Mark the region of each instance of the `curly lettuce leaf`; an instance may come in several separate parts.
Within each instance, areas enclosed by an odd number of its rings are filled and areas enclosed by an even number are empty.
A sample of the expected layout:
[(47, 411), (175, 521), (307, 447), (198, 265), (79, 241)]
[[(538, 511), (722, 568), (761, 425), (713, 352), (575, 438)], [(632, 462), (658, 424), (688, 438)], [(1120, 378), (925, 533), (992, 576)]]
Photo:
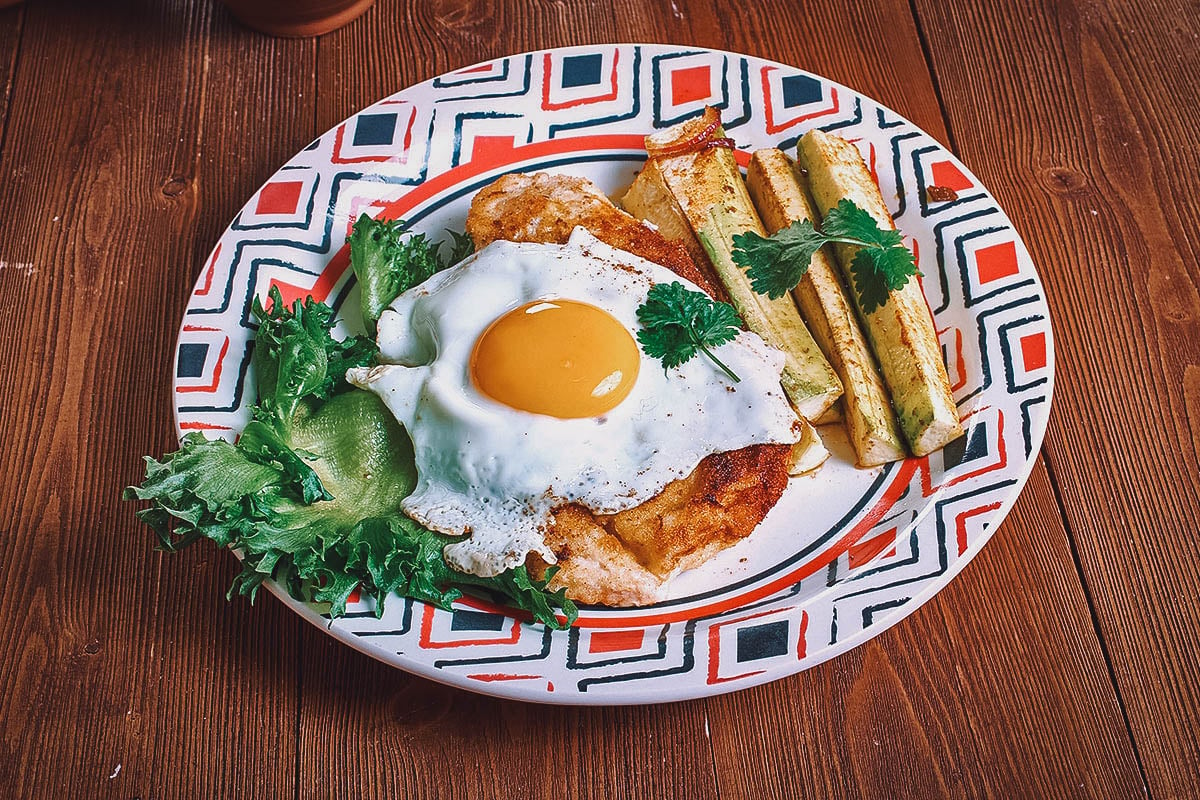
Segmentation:
[(346, 367), (369, 364), (377, 351), (373, 342), (358, 336), (341, 342), (332, 338), (333, 310), (310, 299), (286, 309), (278, 292), (272, 291), (271, 309), (253, 308), (260, 323), (255, 356), (260, 402), (236, 444), (208, 440), (198, 433), (185, 435), (179, 450), (158, 461), (147, 457), (145, 481), (122, 496), (151, 503), (137, 515), (156, 532), (162, 549), (174, 551), (206, 538), (242, 553), (242, 569), (228, 593), (254, 597), (263, 580), (274, 577), (296, 598), (329, 603), (331, 617), (341, 616), (355, 587), (375, 600), (376, 613), (382, 615), (386, 598), (392, 591), (446, 608), (462, 594), (458, 586), (473, 585), (498, 594), (551, 627), (564, 627), (554, 608), (561, 607), (569, 625), (577, 611), (562, 591), (548, 592), (545, 580), (534, 580), (523, 567), (490, 579), (455, 572), (443, 561), (442, 549), (454, 539), (429, 531), (402, 513), (399, 502), (414, 490), (417, 477), (410, 438), (376, 395), (350, 388), (343, 380)]
[(470, 235), (465, 232), (457, 232), (453, 230), (447, 229), (446, 232), (450, 237), (451, 250), (445, 261), (445, 266), (451, 266), (456, 264), (473, 254), (475, 249), (473, 240)]
[(378, 320), (384, 309), (402, 292), (425, 281), (444, 266), (437, 255), (441, 245), (430, 242), (424, 234), (405, 235), (407, 226), (402, 220), (375, 219), (363, 213), (355, 223), (350, 238), (351, 264), (360, 287), (363, 321), (367, 331), (373, 336), (376, 332)]
[(473, 584), (501, 595), (548, 626), (563, 627), (554, 609), (557, 605), (571, 621), (576, 609), (561, 591), (546, 591), (546, 580), (534, 580), (523, 567), (490, 579), (455, 572), (443, 561), (442, 549), (454, 539), (427, 530), (401, 512), (399, 502), (411, 492), (416, 482), (411, 440), (374, 394), (348, 390), (315, 407), (302, 406), (290, 430), (291, 439), (319, 479), (326, 496), (311, 503), (303, 497), (307, 488), (278, 453), (262, 447), (208, 440), (196, 432), (185, 436), (180, 450), (159, 461), (147, 458), (147, 477), (142, 486), (126, 489), (126, 497), (152, 502), (138, 516), (155, 530), (164, 549), (177, 550), (203, 537), (242, 553), (242, 568), (229, 593), (254, 596), (262, 582), (271, 576), (283, 583), (295, 598), (329, 603), (331, 617), (343, 615), (348, 596), (357, 588), (375, 600), (377, 614), (382, 615), (386, 598), (392, 591), (446, 608), (463, 593), (456, 586)]
[(303, 398), (310, 396), (324, 399), (347, 386), (344, 376), (347, 368), (369, 365), (378, 351), (373, 340), (359, 335), (338, 341), (331, 335), (334, 319), (334, 309), (309, 297), (287, 308), (277, 287), (271, 286), (269, 311), (255, 298), (252, 313), (259, 322), (253, 359), (258, 390), (257, 418), (267, 420), (278, 430), (285, 431)]
[(433, 242), (423, 233), (409, 233), (406, 221), (380, 219), (361, 214), (354, 224), (350, 238), (351, 264), (360, 288), (360, 302), (365, 329), (372, 335), (376, 334), (378, 321), (383, 311), (401, 293), (424, 282), (434, 274), (465, 259), (474, 252), (474, 243), (469, 234), (448, 230), (450, 250), (446, 257), (440, 252), (444, 242)]

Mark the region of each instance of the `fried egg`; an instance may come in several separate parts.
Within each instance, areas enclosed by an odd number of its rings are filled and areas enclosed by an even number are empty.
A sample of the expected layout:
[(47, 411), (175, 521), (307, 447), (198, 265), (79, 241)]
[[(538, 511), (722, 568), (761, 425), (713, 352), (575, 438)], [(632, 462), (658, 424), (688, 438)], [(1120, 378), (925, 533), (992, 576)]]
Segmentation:
[(642, 352), (636, 341), (638, 309), (655, 283), (678, 281), (695, 292), (697, 287), (656, 264), (612, 248), (577, 227), (566, 245), (495, 241), (470, 258), (400, 295), (381, 316), (377, 334), (383, 366), (350, 370), (349, 381), (378, 394), (412, 438), (418, 479), (416, 489), (400, 504), (405, 513), (432, 530), (463, 537), (445, 548), (445, 561), (460, 571), (488, 577), (523, 563), (531, 550), (552, 564), (556, 558), (543, 540), (554, 508), (574, 502), (602, 515), (627, 510), (655, 496), (671, 481), (688, 476), (705, 456), (757, 444), (797, 442), (802, 427), (778, 384), (784, 357), (747, 330), (714, 351), (741, 379), (737, 384), (701, 355), (669, 370)]

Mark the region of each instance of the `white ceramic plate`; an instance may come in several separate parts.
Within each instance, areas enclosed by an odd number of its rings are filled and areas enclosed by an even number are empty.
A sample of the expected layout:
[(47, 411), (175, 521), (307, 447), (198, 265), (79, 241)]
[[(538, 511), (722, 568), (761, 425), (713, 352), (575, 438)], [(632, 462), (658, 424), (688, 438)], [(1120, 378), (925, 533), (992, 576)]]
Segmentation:
[[(816, 126), (854, 140), (875, 172), (898, 224), (917, 256), (967, 435), (939, 453), (871, 470), (855, 470), (845, 437), (828, 425), (822, 432), (834, 455), (816, 475), (793, 480), (781, 501), (752, 537), (672, 582), (670, 600), (642, 609), (584, 608), (574, 629), (558, 632), (516, 620), (495, 604), (467, 596), (451, 611), (396, 598), (379, 620), (368, 601), (352, 602), (346, 617), (333, 622), (270, 583), (272, 591), (304, 618), (359, 650), (413, 673), (475, 691), (542, 702), (612, 704), (667, 701), (732, 691), (798, 672), (863, 642), (906, 616), (945, 585), (979, 550), (1008, 511), (1028, 476), (1044, 433), (1053, 385), (1053, 345), (1043, 289), (1025, 248), (1005, 214), (973, 175), (935, 140), (892, 111), (840, 85), (792, 67), (734, 53), (659, 45), (602, 45), (514, 55), (457, 71), (398, 92), (346, 120), (297, 154), (252, 197), (226, 230), (202, 270), (181, 327), (175, 388), (178, 429), (232, 438), (244, 424), (253, 400), (251, 303), (276, 284), (288, 300), (310, 294), (340, 307), (355, 290), (344, 239), (360, 212), (403, 218), (438, 239), (446, 227), (461, 230), (472, 193), (504, 172), (547, 170), (586, 176), (614, 195), (629, 184), (645, 158), (641, 137), (716, 105), (742, 157), (765, 145), (792, 151), (798, 135)], [(927, 203), (930, 184), (956, 190), (954, 202)]]

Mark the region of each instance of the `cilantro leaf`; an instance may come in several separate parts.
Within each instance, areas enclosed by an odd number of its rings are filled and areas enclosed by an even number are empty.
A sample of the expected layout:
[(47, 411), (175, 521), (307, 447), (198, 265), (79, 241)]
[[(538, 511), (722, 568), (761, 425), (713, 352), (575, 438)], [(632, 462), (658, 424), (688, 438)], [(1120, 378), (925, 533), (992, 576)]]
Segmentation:
[(903, 288), (911, 276), (918, 274), (912, 252), (904, 245), (902, 235), (894, 229), (882, 229), (869, 213), (847, 198), (826, 213), (820, 231), (809, 221), (797, 221), (766, 239), (753, 232), (735, 235), (732, 256), (735, 263), (746, 268), (754, 291), (776, 299), (794, 287), (808, 270), (813, 256), (826, 243), (840, 243), (858, 246), (850, 267), (855, 289), (864, 313), (868, 314), (885, 305), (891, 292)]
[(741, 322), (732, 305), (714, 300), (702, 292), (687, 290), (679, 281), (666, 284), (657, 284), (649, 290), (646, 301), (637, 309), (637, 317), (644, 328), (638, 332), (637, 337), (647, 355), (661, 360), (665, 369), (681, 365), (701, 351), (735, 383), (741, 379), (712, 353), (711, 349), (734, 339), (740, 330)]
[(798, 284), (810, 266), (812, 257), (826, 241), (826, 237), (815, 229), (811, 221), (799, 219), (767, 239), (752, 231), (733, 235), (734, 249), (732, 253), (733, 262), (748, 269), (752, 289), (773, 299), (781, 297)]
[(903, 240), (898, 231), (881, 229), (875, 219), (866, 211), (848, 199), (842, 199), (837, 206), (828, 210), (824, 216), (822, 223), (822, 231), (828, 238), (842, 240), (851, 240), (863, 246), (887, 247), (903, 246)]
[(693, 329), (701, 347), (715, 347), (733, 340), (741, 330), (741, 321), (732, 305), (721, 302), (714, 301), (706, 305), (694, 319)]
[(864, 313), (869, 314), (886, 304), (890, 291), (903, 288), (910, 275), (917, 274), (912, 254), (907, 248), (901, 247), (880, 251), (875, 251), (865, 248), (859, 249), (855, 254), (850, 267), (854, 282)]
[(673, 368), (691, 359), (696, 354), (697, 349), (689, 333), (683, 326), (670, 324), (653, 327), (645, 327), (636, 334), (644, 352), (651, 357), (660, 359), (665, 369)]
[(848, 199), (844, 199), (824, 216), (823, 230), (831, 239), (859, 245), (860, 249), (855, 253), (851, 266), (855, 286), (865, 314), (885, 305), (890, 291), (902, 289), (912, 275), (918, 274), (912, 252), (904, 245), (902, 236), (898, 230), (880, 228), (871, 215)]

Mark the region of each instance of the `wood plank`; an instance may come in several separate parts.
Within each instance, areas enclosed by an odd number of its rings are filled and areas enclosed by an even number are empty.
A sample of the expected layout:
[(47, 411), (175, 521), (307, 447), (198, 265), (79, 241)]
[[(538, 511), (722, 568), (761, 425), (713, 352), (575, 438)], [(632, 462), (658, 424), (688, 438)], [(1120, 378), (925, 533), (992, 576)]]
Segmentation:
[[(382, 794), (468, 797), (514, 791), (540, 796), (1136, 796), (1142, 789), (1046, 472), (1040, 467), (1013, 515), (977, 562), (926, 608), (868, 646), (800, 676), (733, 696), (654, 708), (600, 709), (543, 708), (474, 696), (404, 675), (337, 644), (267, 598), (252, 610), (221, 598), (234, 567), (231, 557), (203, 547), (179, 556), (159, 557), (116, 493), (139, 474), (135, 456), (172, 447), (168, 397), (174, 332), (203, 258), (231, 216), (269, 174), (320, 130), (393, 90), (448, 69), (521, 49), (600, 40), (690, 41), (739, 49), (805, 66), (874, 95), (945, 139), (906, 5), (789, 9), (774, 5), (650, 4), (621, 0), (614, 5), (378, 4), (365, 19), (317, 43), (270, 40), (235, 28), (223, 10), (208, 3), (93, 8), (59, 1), (0, 14), (0, 55), (6, 14), (25, 14), (24, 46), (46, 57), (18, 59), (7, 142), (0, 154), (0, 260), (30, 267), (0, 270), (0, 405), (0, 562), (7, 566), (0, 604), (0, 676), (0, 780), (15, 796), (242, 796)], [(1118, 344), (1087, 342), (1083, 318), (1065, 323), (1079, 361), (1092, 352), (1114, 364), (1133, 364), (1127, 353), (1152, 341), (1158, 368), (1182, 389), (1138, 401), (1137, 410), (1165, 415), (1181, 455), (1141, 454), (1180, 473), (1181, 491), (1191, 492), (1200, 428), (1200, 370), (1194, 357), (1196, 302), (1154, 279), (1145, 284), (1157, 315), (1147, 332), (1123, 316)], [(1009, 210), (1047, 212), (1086, 231), (1092, 183), (1112, 193), (1117, 232), (1090, 249), (1060, 248), (1108, 259), (1124, 243), (1136, 258), (1172, 256), (1164, 278), (1195, 281), (1195, 241), (1170, 239), (1195, 213), (1166, 204), (1130, 211), (1137, 190), (1088, 177), (1082, 192), (1060, 149), (1046, 151), (1048, 202), (1017, 195), (1019, 171), (993, 173)], [(1123, 692), (1183, 701), (1161, 733), (1141, 731), (1136, 703), (1127, 702), (1145, 754), (1163, 751), (1168, 770), (1188, 767), (1191, 662), (1158, 639), (1143, 658), (1164, 654), (1167, 666), (1148, 674), (1146, 661), (1115, 662)], [(1094, 44), (1079, 45), (1088, 63), (1106, 68), (1084, 88), (1097, 106), (1116, 103), (1151, 142), (1177, 136), (1176, 122), (1195, 123), (1194, 91), (1176, 120), (1147, 114), (1149, 91), (1172, 77), (1142, 76), (1136, 90), (1110, 84), (1131, 79), (1131, 65), (1105, 61)], [(1104, 160), (1089, 163), (1135, 184), (1139, 167), (1177, 197), (1194, 193), (1195, 150), (1153, 156), (1137, 139), (1126, 156), (1116, 125), (1102, 130)], [(1113, 537), (1086, 503), (1115, 503), (1119, 490), (1073, 474), (1072, 454), (1090, 432), (1077, 425), (1051, 436), (1050, 462), (1059, 472), (1073, 525)], [(1193, 634), (1187, 565), (1164, 579), (1184, 596), (1182, 612), (1164, 617), (1166, 596), (1122, 596), (1100, 620), (1136, 652), (1138, 633), (1121, 625), (1153, 613), (1156, 636)], [(1138, 547), (1145, 547), (1151, 521), (1181, 535), (1194, 520), (1190, 495), (1167, 510), (1142, 472), (1129, 514)], [(1094, 583), (1121, 578), (1102, 542), (1080, 543), (1083, 563)], [(1087, 419), (1086, 387), (1100, 367), (1075, 366), (1074, 419)], [(1080, 299), (1091, 277), (1059, 269), (1050, 289)], [(1068, 117), (1043, 124), (1057, 136), (1091, 137), (1085, 122)], [(1117, 439), (1108, 431), (1093, 464), (1122, 465)], [(1149, 770), (1165, 796), (1189, 796), (1191, 784)], [(1178, 30), (1160, 59), (1171, 64), (1190, 57)], [(1113, 382), (1094, 381), (1111, 411), (1127, 400)], [(1090, 7), (1063, 29), (1107, 28)], [(990, 37), (999, 34), (989, 18), (967, 22)], [(968, 162), (987, 170), (997, 159), (967, 153)], [(1144, 673), (1166, 685), (1129, 688)], [(966, 112), (955, 134), (983, 124)], [(1148, 53), (1141, 33), (1120, 33)], [(1103, 286), (1132, 315), (1115, 285)]]
[(472, 64), (532, 49), (618, 40), (610, 2), (561, 2), (533, 5), (510, 0), (500, 3), (453, 0), (427, 3), (413, 1), (402, 3), (378, 3), (353, 24), (322, 38), (318, 81), (317, 128), (325, 131), (368, 105), (406, 87)]
[(23, 19), (23, 10), (19, 7), (11, 7), (0, 11), (0, 147), (2, 149), (7, 120), (7, 114), (11, 98), (14, 74), (19, 52)]
[(347, 648), (313, 629), (302, 637), (304, 688), (300, 740), (321, 745), (302, 749), (300, 760), (300, 797), (354, 796), (365, 785), (377, 796), (457, 798), (516, 796), (533, 798), (716, 797), (702, 703), (695, 702), (653, 707), (578, 708), (534, 705), (476, 695), (413, 677)]
[(1040, 464), (1008, 520), (966, 571), (915, 614), (861, 648), (796, 677), (709, 702), (717, 764), (730, 765), (720, 774), (723, 797), (1064, 797), (1133, 798), (1144, 794), (1119, 708), (1103, 668), (1103, 660), (1060, 519), (1044, 510), (1054, 504), (1054, 492)]
[[(311, 135), (312, 104), (258, 89), (265, 85), (299, 87), (312, 75), (313, 46), (276, 43), (236, 31), (205, 1), (149, 10), (142, 4), (39, 3), (25, 8), (24, 57), (19, 61), (0, 173), (6, 177), (0, 207), (4, 227), (0, 259), (26, 267), (0, 272), (5, 409), (0, 457), (0, 554), (6, 569), (0, 596), (0, 731), (0, 784), (16, 797), (234, 796), (241, 785), (288, 793), (294, 780), (297, 620), (275, 603), (228, 605), (222, 597), (234, 570), (233, 557), (204, 547), (170, 558), (152, 552), (152, 536), (118, 499), (121, 487), (141, 476), (140, 453), (160, 453), (175, 446), (169, 398), (176, 330), (203, 256), (217, 233), (263, 177)], [(238, 116), (270, 134), (245, 138)], [(254, 69), (275, 75), (273, 83), (246, 81)], [(240, 83), (255, 93), (229, 91)]]
[(1194, 133), (1200, 122), (1200, 55), (1195, 2), (1159, 2), (1153, 10), (1114, 3), (995, 3), (972, 6), (919, 2), (918, 7), (960, 152), (1009, 208), (1046, 281), (1055, 327), (1058, 371), (1055, 412), (1046, 451), (1062, 499), (1152, 797), (1200, 797), (1200, 746), (1195, 733), (1200, 714), (1200, 555), (1192, 543), (1200, 518), (1200, 416), (1196, 378), (1200, 355), (1200, 319), (1197, 182), (1200, 163)]

